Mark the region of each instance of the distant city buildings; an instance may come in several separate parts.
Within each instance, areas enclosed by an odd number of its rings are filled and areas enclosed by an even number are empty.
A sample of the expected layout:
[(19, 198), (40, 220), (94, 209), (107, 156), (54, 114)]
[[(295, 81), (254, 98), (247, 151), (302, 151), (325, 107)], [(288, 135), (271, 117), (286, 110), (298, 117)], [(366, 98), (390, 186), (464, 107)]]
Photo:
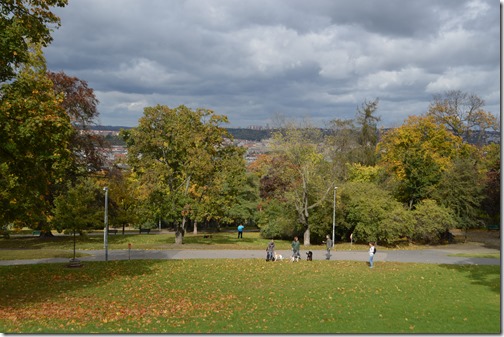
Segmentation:
[[(235, 138), (232, 143), (238, 146), (246, 149), (245, 158), (247, 165), (255, 161), (259, 155), (264, 154), (268, 152), (270, 139), (269, 138), (258, 140), (250, 140)], [(118, 163), (124, 163), (127, 155), (127, 149), (125, 145), (111, 145), (110, 148), (105, 150), (105, 157), (109, 164)], [(118, 127), (110, 127), (114, 130), (108, 130), (104, 127), (100, 127), (100, 129), (95, 129), (91, 130), (92, 133), (101, 135), (105, 138), (118, 137), (120, 128)], [(487, 143), (492, 143), (501, 144), (501, 136), (500, 132), (490, 131), (487, 134)], [(244, 129), (260, 131), (265, 130), (269, 130), (269, 126), (264, 127), (262, 126), (254, 126), (254, 125)]]

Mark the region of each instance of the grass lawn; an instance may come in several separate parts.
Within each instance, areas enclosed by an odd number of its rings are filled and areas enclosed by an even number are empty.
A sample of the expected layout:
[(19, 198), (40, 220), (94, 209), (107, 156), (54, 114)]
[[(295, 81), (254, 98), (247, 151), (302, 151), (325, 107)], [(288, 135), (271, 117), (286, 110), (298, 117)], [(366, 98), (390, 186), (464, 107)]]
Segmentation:
[[(148, 234), (108, 235), (108, 249), (127, 249), (130, 242), (132, 249), (154, 249), (158, 250), (171, 249), (238, 249), (265, 250), (270, 240), (261, 238), (258, 232), (251, 232), (245, 233), (243, 239), (238, 239), (236, 233), (221, 232), (223, 233), (212, 233), (212, 238), (206, 238), (204, 233), (195, 235), (191, 233), (185, 235), (183, 245), (176, 245), (174, 233), (158, 234)], [(50, 238), (27, 236), (12, 236), (8, 239), (0, 238), (0, 256), (7, 250), (27, 250), (24, 254), (20, 254), (19, 259), (30, 259), (37, 258), (42, 251), (46, 252), (64, 250), (73, 251), (73, 236), (62, 236), (58, 235)], [(76, 250), (103, 250), (104, 242), (103, 234), (100, 235), (92, 235), (76, 236)], [(335, 245), (337, 250), (367, 250), (369, 246), (344, 243)], [(276, 240), (276, 250), (288, 250), (291, 246), (291, 240)], [(325, 245), (311, 245), (310, 250), (325, 250)], [(14, 253), (10, 253), (9, 258), (0, 257), (2, 259), (12, 259)]]
[(63, 264), (43, 264), (0, 267), (0, 331), (4, 333), (349, 333), (500, 333), (500, 266), (414, 264), (389, 262), (377, 263), (375, 268), (369, 269), (364, 262), (340, 261), (266, 262), (262, 259), (203, 259), (199, 260), (141, 260), (98, 262), (86, 262), (82, 268), (68, 268)]

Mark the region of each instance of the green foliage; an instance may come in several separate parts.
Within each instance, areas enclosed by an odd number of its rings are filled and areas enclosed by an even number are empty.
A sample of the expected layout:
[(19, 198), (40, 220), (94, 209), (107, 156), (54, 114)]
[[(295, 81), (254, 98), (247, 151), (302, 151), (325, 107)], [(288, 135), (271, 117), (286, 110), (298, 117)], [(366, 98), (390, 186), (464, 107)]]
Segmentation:
[(411, 226), (411, 219), (408, 214), (404, 211), (402, 204), (394, 200), (391, 194), (383, 189), (379, 188), (376, 184), (367, 182), (352, 182), (344, 185), (341, 189), (341, 204), (341, 209), (346, 225), (350, 232), (353, 232), (353, 240), (356, 242), (362, 242), (377, 241), (381, 243), (392, 243), (409, 234)]
[(51, 32), (53, 28), (60, 26), (60, 19), (50, 11), (50, 7), (58, 6), (63, 7), (67, 5), (68, 0), (2, 0), (0, 7), (0, 83), (6, 81), (15, 77), (18, 69), (25, 63), (29, 62), (31, 52), (30, 49), (30, 43), (40, 44), (42, 46), (46, 46), (52, 41)]
[(451, 210), (456, 218), (456, 227), (465, 229), (479, 227), (479, 222), (478, 218), (480, 214), (479, 208), (484, 197), (481, 190), (484, 188), (483, 177), (478, 171), (476, 164), (473, 160), (463, 159), (454, 160), (453, 166), (442, 174), (442, 178), (432, 194), (432, 198), (442, 205)]
[(310, 236), (311, 228), (310, 215), (324, 202), (333, 186), (334, 178), (331, 163), (325, 160), (324, 152), (326, 151), (324, 144), (325, 139), (321, 131), (308, 125), (301, 127), (293, 125), (288, 125), (287, 127), (278, 132), (274, 133), (273, 137), (272, 146), (276, 155), (285, 160), (287, 167), (291, 168), (292, 175), (287, 176), (290, 182), (290, 187), (284, 191), (283, 196), (287, 202), (294, 206), (297, 213), (297, 220), (303, 227), (305, 231), (303, 241), (305, 245), (310, 245)]
[(358, 139), (358, 142), (360, 146), (359, 151), (359, 162), (365, 165), (374, 166), (376, 163), (376, 146), (378, 142), (378, 131), (377, 124), (380, 120), (380, 117), (375, 116), (374, 114), (378, 107), (379, 100), (378, 98), (371, 102), (365, 101), (362, 105), (362, 107), (357, 110), (357, 116), (356, 121), (360, 127)]
[[(158, 106), (144, 108), (144, 116), (140, 119), (138, 127), (122, 131), (122, 135), (128, 146), (128, 161), (132, 170), (132, 178), (141, 189), (139, 194), (146, 205), (143, 207), (145, 216), (160, 217), (176, 225), (179, 240), (181, 244), (187, 220), (214, 220), (226, 223), (232, 221), (237, 216), (247, 215), (246, 220), (251, 217), (249, 203), (248, 212), (233, 205), (242, 200), (253, 202), (253, 198), (243, 198), (248, 192), (243, 187), (246, 180), (245, 163), (242, 150), (231, 144), (226, 144), (226, 139), (232, 138), (220, 124), (227, 122), (227, 117), (214, 114), (212, 110), (200, 109), (192, 110), (182, 105), (172, 109), (166, 106)], [(227, 212), (233, 206), (233, 212)]]
[(66, 192), (55, 198), (54, 203), (55, 206), (53, 223), (55, 224), (55, 228), (60, 232), (65, 229), (70, 229), (80, 233), (84, 230), (96, 228), (103, 228), (104, 224), (104, 211), (103, 194), (100, 188), (96, 185), (92, 179), (88, 178), (82, 178), (73, 186), (69, 186)]
[(62, 101), (62, 95), (55, 95), (52, 82), (48, 79), (45, 67), (45, 61), (39, 48), (35, 45), (30, 61), (22, 67), (15, 81), (2, 85), (0, 99), (0, 167), (1, 179), (0, 222), (5, 223), (13, 222), (26, 223), (46, 223), (50, 217), (52, 206), (51, 201), (52, 193), (62, 181), (71, 163), (70, 138), (73, 131), (68, 117), (60, 105)]
[(433, 200), (426, 199), (419, 203), (413, 213), (416, 220), (412, 235), (412, 239), (418, 242), (425, 243), (439, 243), (441, 240), (441, 235), (450, 229), (456, 227), (456, 221), (450, 209), (439, 205)]
[(261, 209), (258, 213), (257, 218), (257, 225), (260, 229), (262, 237), (270, 239), (288, 239), (300, 234), (303, 228), (293, 219), (296, 219), (293, 207), (288, 204), (275, 199), (272, 199), (262, 205)]

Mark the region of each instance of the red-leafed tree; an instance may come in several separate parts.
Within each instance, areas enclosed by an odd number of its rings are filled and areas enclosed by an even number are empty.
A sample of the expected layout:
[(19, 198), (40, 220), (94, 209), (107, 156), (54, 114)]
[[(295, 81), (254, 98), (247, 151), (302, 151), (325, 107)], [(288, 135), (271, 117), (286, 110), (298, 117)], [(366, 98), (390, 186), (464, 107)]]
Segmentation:
[(63, 99), (61, 106), (66, 112), (69, 117), (74, 129), (70, 145), (74, 156), (74, 174), (85, 174), (88, 172), (92, 172), (102, 169), (104, 160), (102, 150), (105, 146), (103, 136), (92, 133), (90, 129), (95, 124), (99, 114), (97, 107), (99, 102), (94, 93), (93, 89), (88, 86), (87, 82), (75, 77), (69, 76), (63, 72), (49, 72), (48, 75), (54, 85), (54, 89), (57, 94), (63, 94)]

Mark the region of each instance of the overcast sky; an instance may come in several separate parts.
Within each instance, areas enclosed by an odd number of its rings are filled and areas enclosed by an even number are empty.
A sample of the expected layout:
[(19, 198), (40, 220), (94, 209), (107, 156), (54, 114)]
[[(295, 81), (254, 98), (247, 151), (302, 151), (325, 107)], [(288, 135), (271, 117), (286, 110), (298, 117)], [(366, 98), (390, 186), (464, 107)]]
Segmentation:
[(382, 118), (380, 126), (389, 127), (400, 126), (409, 115), (419, 115), (426, 112), (434, 94), (452, 90), (475, 93), (486, 101), (485, 109), (496, 115), (500, 115), (500, 2), (495, 0), (257, 0), (69, 0), (69, 6), (54, 11), (61, 17), (62, 26), (53, 33), (54, 41), (45, 51), (49, 69), (87, 81), (99, 100), (100, 125), (136, 126), (144, 107), (159, 104), (175, 107), (183, 104), (191, 108), (207, 108), (229, 117), (228, 127), (247, 127), (252, 125), (273, 126), (276, 114), (292, 119), (307, 119), (319, 127), (336, 118), (355, 118), (356, 109), (365, 101), (380, 100), (376, 115)]

